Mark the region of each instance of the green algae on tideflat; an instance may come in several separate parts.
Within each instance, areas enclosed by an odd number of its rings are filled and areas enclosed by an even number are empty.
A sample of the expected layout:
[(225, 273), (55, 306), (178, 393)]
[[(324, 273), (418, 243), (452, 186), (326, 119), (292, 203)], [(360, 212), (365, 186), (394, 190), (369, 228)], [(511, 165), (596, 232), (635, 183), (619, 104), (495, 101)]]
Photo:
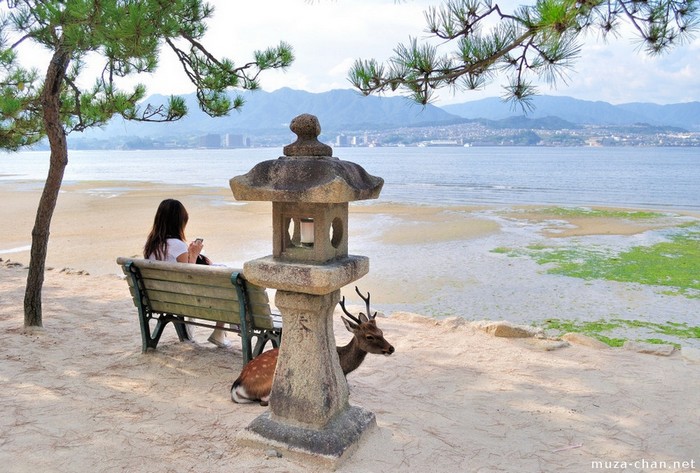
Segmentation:
[[(614, 331), (635, 334), (648, 332), (678, 339), (700, 339), (700, 326), (690, 326), (686, 323), (669, 322), (661, 323), (616, 318), (609, 320), (586, 321), (553, 319), (546, 320), (543, 327), (547, 330), (551, 330), (560, 335), (570, 332), (581, 333), (597, 339), (613, 347), (621, 347), (628, 338), (608, 336)], [(676, 341), (656, 337), (652, 338), (631, 338), (637, 341), (655, 344), (672, 344), (679, 348), (680, 344)]]
[(620, 338), (611, 338), (601, 334), (604, 332), (608, 332), (620, 327), (619, 324), (603, 320), (591, 322), (581, 322), (572, 320), (552, 319), (547, 319), (544, 324), (545, 330), (553, 330), (559, 335), (572, 332), (579, 333), (595, 338), (612, 347), (621, 347), (626, 339)]
[(677, 233), (671, 235), (667, 241), (648, 246), (638, 246), (619, 252), (600, 246), (586, 246), (554, 247), (541, 244), (530, 245), (524, 249), (496, 248), (492, 252), (516, 256), (529, 256), (541, 265), (548, 264), (554, 265), (546, 271), (551, 274), (557, 274), (589, 280), (598, 279), (672, 287), (670, 294), (680, 294), (690, 298), (700, 298), (700, 223), (693, 222), (677, 226)]
[(535, 209), (530, 212), (546, 215), (551, 215), (570, 218), (577, 217), (614, 218), (622, 218), (634, 220), (649, 220), (668, 216), (668, 214), (658, 212), (635, 210), (611, 209), (596, 209), (581, 207), (549, 207), (545, 208)]

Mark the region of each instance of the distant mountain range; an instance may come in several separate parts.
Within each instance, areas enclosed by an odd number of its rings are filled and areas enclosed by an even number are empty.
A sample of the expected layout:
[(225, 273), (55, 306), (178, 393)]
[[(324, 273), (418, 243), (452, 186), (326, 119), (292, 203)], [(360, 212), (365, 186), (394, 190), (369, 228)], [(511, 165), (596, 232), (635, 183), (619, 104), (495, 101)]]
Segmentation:
[[(586, 125), (615, 126), (645, 124), (656, 126), (676, 127), (690, 131), (700, 131), (700, 102), (665, 105), (646, 103), (634, 103), (615, 105), (604, 102), (578, 100), (570, 97), (538, 96), (533, 99), (534, 110), (525, 114), (519, 106), (514, 107), (497, 98), (491, 98), (440, 107), (429, 105), (423, 107), (403, 97), (365, 97), (352, 90), (341, 89), (322, 93), (312, 93), (284, 88), (271, 92), (259, 91), (243, 93), (246, 103), (240, 113), (234, 111), (230, 116), (213, 119), (197, 108), (194, 94), (185, 96), (190, 112), (184, 119), (173, 123), (137, 123), (116, 119), (102, 130), (90, 130), (82, 135), (87, 139), (110, 139), (121, 136), (161, 139), (171, 136), (217, 134), (267, 135), (290, 134), (288, 123), (294, 117), (302, 113), (311, 113), (318, 117), (325, 136), (336, 134), (410, 127), (446, 126), (477, 120), (487, 121), (491, 127), (539, 128), (538, 124), (550, 128), (574, 128)], [(149, 103), (163, 103), (166, 97), (154, 95), (148, 98)]]
[[(317, 116), (324, 132), (332, 132), (385, 129), (407, 126), (429, 126), (441, 123), (454, 123), (464, 119), (433, 106), (423, 107), (401, 98), (364, 97), (355, 91), (342, 89), (321, 93), (312, 93), (284, 88), (271, 92), (259, 91), (242, 93), (245, 103), (240, 112), (233, 112), (227, 117), (211, 118), (199, 109), (194, 94), (184, 96), (189, 110), (188, 115), (179, 121), (171, 123), (148, 123), (128, 122), (118, 117), (102, 130), (90, 131), (87, 135), (96, 138), (111, 138), (122, 135), (159, 137), (184, 134), (215, 134), (230, 133), (259, 135), (280, 133), (291, 134), (288, 127), (291, 119), (303, 113), (309, 113)], [(149, 104), (163, 104), (167, 97), (155, 95), (146, 99)]]
[[(633, 125), (642, 123), (657, 126), (678, 127), (694, 131), (700, 131), (700, 102), (694, 102), (664, 105), (645, 103), (632, 103), (616, 105), (600, 101), (585, 101), (568, 97), (550, 96), (537, 96), (532, 100), (533, 110), (527, 113), (527, 117), (534, 119), (549, 117), (557, 117), (568, 122), (580, 125), (598, 125), (603, 126), (618, 125)], [(488, 98), (483, 100), (443, 106), (442, 109), (450, 113), (465, 118), (476, 119), (502, 120), (511, 117), (524, 115), (520, 107), (515, 108), (497, 98)]]

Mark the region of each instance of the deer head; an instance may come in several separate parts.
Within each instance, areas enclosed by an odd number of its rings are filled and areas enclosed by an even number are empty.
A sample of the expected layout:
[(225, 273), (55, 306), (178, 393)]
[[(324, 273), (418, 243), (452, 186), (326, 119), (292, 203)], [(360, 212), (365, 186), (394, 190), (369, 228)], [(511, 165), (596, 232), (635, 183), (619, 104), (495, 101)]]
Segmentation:
[(341, 317), (346, 329), (355, 335), (349, 344), (343, 347), (337, 347), (342, 369), (346, 375), (358, 367), (363, 362), (366, 353), (390, 355), (394, 352), (394, 348), (390, 343), (385, 340), (382, 330), (377, 327), (375, 318), (378, 312), (371, 313), (370, 306), (370, 299), (371, 295), (368, 291), (366, 298), (355, 286), (355, 291), (365, 303), (367, 314), (360, 312), (357, 318), (349, 312), (345, 305), (345, 297), (341, 298), (340, 305), (342, 310), (348, 318)]
[[(346, 346), (336, 347), (342, 371), (346, 375), (360, 366), (367, 353), (389, 355), (394, 352), (394, 347), (385, 340), (382, 331), (377, 327), (375, 319), (377, 313), (371, 314), (370, 309), (370, 296), (369, 291), (365, 298), (356, 286), (355, 290), (365, 302), (367, 310), (367, 315), (361, 312), (357, 318), (345, 308), (345, 297), (341, 300), (340, 305), (343, 311), (350, 320), (341, 317), (347, 330), (354, 334), (352, 339)], [(267, 405), (271, 389), (279, 352), (276, 348), (265, 352), (250, 361), (243, 369), (241, 373), (231, 387), (231, 398), (236, 403), (259, 402), (263, 405)]]

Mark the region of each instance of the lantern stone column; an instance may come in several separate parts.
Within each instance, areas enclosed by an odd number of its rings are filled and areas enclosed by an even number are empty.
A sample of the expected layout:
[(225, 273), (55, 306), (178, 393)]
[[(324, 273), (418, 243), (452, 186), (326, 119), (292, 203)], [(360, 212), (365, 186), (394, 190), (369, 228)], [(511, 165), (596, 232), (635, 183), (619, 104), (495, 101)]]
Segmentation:
[[(275, 300), (277, 306), (284, 315), (284, 329), (288, 334), (281, 349), (286, 353), (278, 358), (276, 381), (273, 386), (270, 405), (272, 412), (276, 418), (297, 421), (300, 425), (305, 424), (321, 429), (336, 415), (348, 407), (348, 391), (340, 365), (323, 356), (335, 350), (332, 319), (334, 308), (339, 300), (339, 291), (320, 296), (278, 290)], [(286, 349), (293, 346), (304, 347), (304, 351), (297, 349)]]
[(295, 143), (285, 146), (282, 158), (261, 162), (245, 175), (234, 177), (230, 182), (234, 197), (239, 200), (272, 201), (273, 255), (244, 263), (244, 277), (256, 285), (277, 289), (275, 302), (283, 317), (283, 335), (270, 400), (270, 410), (254, 420), (239, 438), (245, 443), (274, 445), (295, 453), (308, 453), (335, 463), (354, 449), (362, 434), (376, 423), (374, 413), (349, 405), (347, 383), (340, 367), (333, 330), (333, 311), (340, 298), (340, 288), (364, 276), (370, 270), (368, 257), (348, 254), (348, 202), (379, 197), (383, 179), (369, 175), (360, 165), (332, 157), (332, 148), (317, 141), (321, 126), (315, 116), (304, 114), (292, 120), (290, 128), (298, 137)]

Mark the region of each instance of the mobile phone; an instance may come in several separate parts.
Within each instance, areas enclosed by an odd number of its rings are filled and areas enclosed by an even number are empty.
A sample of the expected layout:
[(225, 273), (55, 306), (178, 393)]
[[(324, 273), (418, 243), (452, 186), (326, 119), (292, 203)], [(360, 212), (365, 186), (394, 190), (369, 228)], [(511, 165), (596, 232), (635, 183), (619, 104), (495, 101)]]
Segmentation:
[(203, 243), (203, 238), (196, 238), (195, 241), (197, 243)]

